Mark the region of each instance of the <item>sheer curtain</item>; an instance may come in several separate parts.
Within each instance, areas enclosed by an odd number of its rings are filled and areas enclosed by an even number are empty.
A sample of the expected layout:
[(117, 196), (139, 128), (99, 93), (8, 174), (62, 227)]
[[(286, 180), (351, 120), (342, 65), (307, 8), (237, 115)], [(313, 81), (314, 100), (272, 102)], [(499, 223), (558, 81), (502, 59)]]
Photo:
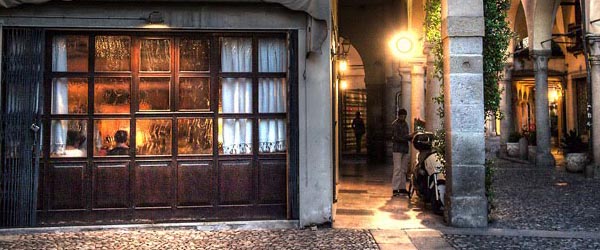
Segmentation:
[[(68, 78), (58, 78), (54, 80), (52, 88), (52, 114), (68, 114)], [(67, 38), (65, 37), (58, 36), (53, 38), (53, 55), (52, 70), (55, 72), (67, 72)], [(68, 122), (65, 120), (59, 120), (61, 121), (52, 122), (51, 152), (59, 154), (64, 154), (67, 135)]]
[[(259, 113), (286, 113), (286, 102), (287, 86), (285, 78), (261, 78), (259, 81)], [(261, 39), (259, 42), (259, 72), (287, 72), (287, 50), (285, 40), (281, 39)], [(286, 119), (261, 119), (259, 122), (259, 152), (263, 153), (272, 152), (284, 152), (286, 149)]]
[[(252, 113), (252, 80), (247, 78), (223, 78), (221, 81), (222, 87), (221, 91), (222, 108), (222, 112), (226, 114), (237, 113)], [(248, 38), (224, 38), (222, 42), (222, 54), (221, 63), (223, 72), (252, 72), (252, 40)], [(248, 119), (223, 119), (223, 154), (250, 154), (252, 150), (252, 122)]]

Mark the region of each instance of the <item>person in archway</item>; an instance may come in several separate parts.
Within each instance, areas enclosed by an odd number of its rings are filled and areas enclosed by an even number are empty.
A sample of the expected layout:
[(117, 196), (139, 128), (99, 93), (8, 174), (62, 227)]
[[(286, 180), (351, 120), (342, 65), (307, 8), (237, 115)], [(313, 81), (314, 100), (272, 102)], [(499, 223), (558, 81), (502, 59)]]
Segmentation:
[(127, 144), (128, 134), (126, 131), (122, 130), (117, 130), (114, 136), (114, 140), (116, 141), (116, 146), (108, 152), (108, 155), (128, 155), (129, 153), (129, 147)]
[(365, 133), (365, 127), (363, 119), (361, 118), (361, 114), (358, 110), (355, 115), (355, 117), (352, 122), (352, 128), (353, 128), (356, 140), (356, 153), (360, 153), (361, 151), (361, 144), (362, 138)]
[(406, 120), (407, 112), (405, 109), (400, 109), (397, 114), (397, 119), (393, 122), (392, 126), (393, 156), (393, 176), (392, 180), (393, 196), (398, 196), (402, 194), (408, 194), (406, 187), (406, 176), (408, 168), (408, 162), (410, 158), (409, 149), (409, 142), (411, 138)]

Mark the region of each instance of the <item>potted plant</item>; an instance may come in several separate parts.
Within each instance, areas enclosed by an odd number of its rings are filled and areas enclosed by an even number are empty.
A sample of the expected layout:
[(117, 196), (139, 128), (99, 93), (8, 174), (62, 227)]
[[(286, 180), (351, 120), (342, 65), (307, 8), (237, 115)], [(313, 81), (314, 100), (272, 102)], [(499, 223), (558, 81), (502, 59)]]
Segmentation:
[(507, 145), (507, 155), (511, 157), (519, 157), (520, 152), (519, 149), (519, 141), (522, 136), (521, 133), (517, 132), (513, 132), (509, 135)]
[(578, 133), (572, 130), (563, 138), (561, 145), (565, 154), (566, 167), (567, 171), (574, 172), (578, 172), (583, 171), (589, 159), (586, 152), (587, 148), (587, 144), (583, 143), (582, 139)]

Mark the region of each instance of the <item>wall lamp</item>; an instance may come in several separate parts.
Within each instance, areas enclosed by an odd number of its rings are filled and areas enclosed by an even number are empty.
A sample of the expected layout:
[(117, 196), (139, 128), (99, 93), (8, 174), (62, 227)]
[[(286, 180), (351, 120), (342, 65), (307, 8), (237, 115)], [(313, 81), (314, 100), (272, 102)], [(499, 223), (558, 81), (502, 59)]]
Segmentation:
[(413, 33), (407, 32), (400, 32), (395, 35), (389, 40), (388, 44), (393, 55), (400, 58), (408, 58), (413, 56), (414, 49), (415, 45), (415, 37)]
[(343, 41), (340, 43), (338, 43), (335, 55), (339, 61), (338, 66), (339, 70), (343, 72), (347, 70), (348, 68), (348, 61), (347, 56), (351, 47), (351, 43), (350, 43), (349, 39), (345, 39), (341, 37), (339, 38)]

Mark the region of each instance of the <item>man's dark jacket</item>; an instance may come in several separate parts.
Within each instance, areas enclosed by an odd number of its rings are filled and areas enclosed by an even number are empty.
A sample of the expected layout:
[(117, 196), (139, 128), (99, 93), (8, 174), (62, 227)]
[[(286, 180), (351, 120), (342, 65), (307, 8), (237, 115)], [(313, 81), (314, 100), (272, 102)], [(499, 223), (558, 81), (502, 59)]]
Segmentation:
[(409, 140), (410, 140), (408, 124), (405, 120), (396, 119), (393, 123), (392, 125), (393, 135), (392, 133), (393, 148), (393, 152), (406, 153), (410, 152), (409, 151)]

